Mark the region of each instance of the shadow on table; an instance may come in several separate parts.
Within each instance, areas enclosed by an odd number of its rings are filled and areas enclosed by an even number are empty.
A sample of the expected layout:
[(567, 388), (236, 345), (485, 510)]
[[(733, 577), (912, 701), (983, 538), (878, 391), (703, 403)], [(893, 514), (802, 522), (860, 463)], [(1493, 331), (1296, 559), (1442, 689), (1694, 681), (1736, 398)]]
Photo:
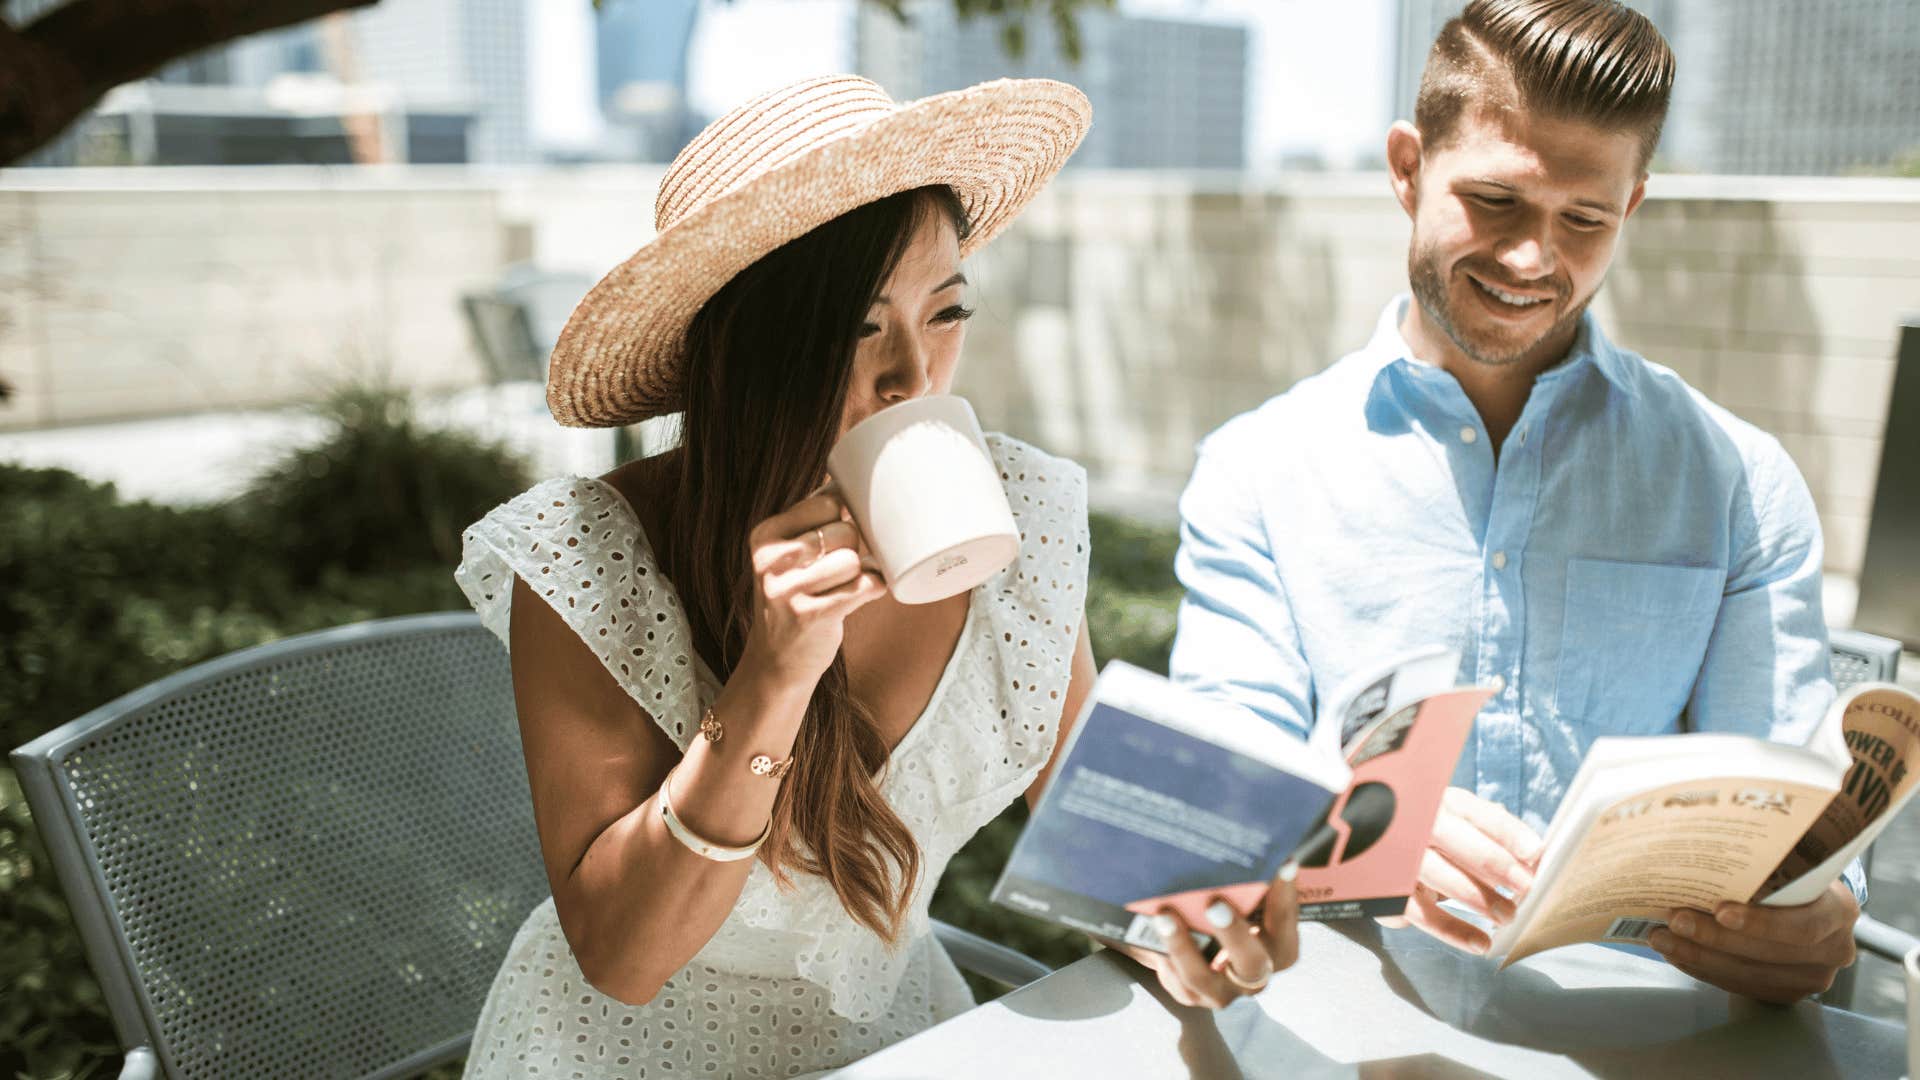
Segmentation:
[[(1484, 1040), (1562, 1056), (1599, 1077), (1635, 1078), (1657, 1065), (1662, 1075), (1710, 1075), (1761, 1041), (1773, 1043), (1779, 1054), (1768, 1062), (1771, 1074), (1816, 1080), (1839, 1077), (1821, 1008), (1809, 1002), (1785, 1009), (1717, 995), (1704, 999), (1691, 989), (1647, 987), (1568, 987), (1536, 968), (1518, 966), (1488, 977), (1494, 961), (1462, 954), (1439, 942), (1399, 933), (1391, 941), (1371, 922), (1334, 923), (1332, 928), (1380, 957), (1382, 978), (1393, 993), (1440, 1022)], [(1362, 1075), (1442, 1077), (1477, 1075), (1460, 1065), (1402, 1059), (1405, 1068)], [(1807, 1034), (1803, 1039), (1774, 1038), (1782, 1027), (1798, 1027)]]
[[(1008, 995), (996, 1003), (1026, 1018), (1055, 1021), (1087, 1021), (1124, 1011), (1133, 1002), (1135, 985), (1147, 993), (1179, 1023), (1178, 1049), (1190, 1078), (1210, 1080), (1245, 1080), (1246, 1075), (1236, 1060), (1235, 1047), (1246, 1043), (1250, 1018), (1260, 1014), (1244, 1010), (1221, 1012), (1184, 1006), (1173, 1000), (1150, 971), (1116, 953), (1107, 953), (1103, 959), (1125, 975), (1125, 979), (1104, 978), (1091, 964), (1057, 972), (1047, 980), (1075, 980), (1074, 986), (1057, 986), (1051, 995)], [(1265, 1048), (1285, 1050), (1284, 1060), (1303, 1063), (1293, 1075), (1308, 1076), (1339, 1070), (1339, 1066), (1291, 1033), (1268, 1024), (1259, 1036)]]

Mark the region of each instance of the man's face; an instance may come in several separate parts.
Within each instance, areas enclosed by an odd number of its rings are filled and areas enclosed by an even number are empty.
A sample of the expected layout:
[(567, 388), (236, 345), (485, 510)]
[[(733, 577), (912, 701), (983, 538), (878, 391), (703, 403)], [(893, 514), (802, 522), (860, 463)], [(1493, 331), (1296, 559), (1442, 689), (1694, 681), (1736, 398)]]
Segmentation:
[[(1450, 141), (1409, 158), (1401, 131), (1390, 139), (1389, 156), (1396, 155), (1396, 189), (1414, 222), (1408, 267), (1412, 289), (1426, 319), (1473, 362), (1490, 365), (1553, 362), (1571, 346), (1579, 319), (1604, 279), (1621, 227), (1645, 193), (1639, 139), (1632, 133), (1604, 131), (1581, 122), (1527, 115), (1523, 110), (1486, 108), (1464, 116)], [(1403, 162), (1416, 165), (1411, 176), (1398, 167)]]

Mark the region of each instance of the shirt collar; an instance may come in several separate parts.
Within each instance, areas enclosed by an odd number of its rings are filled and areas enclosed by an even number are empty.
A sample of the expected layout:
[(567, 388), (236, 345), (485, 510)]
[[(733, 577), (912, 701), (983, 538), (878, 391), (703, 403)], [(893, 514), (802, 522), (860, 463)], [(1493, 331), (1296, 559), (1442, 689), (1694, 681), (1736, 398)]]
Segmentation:
[[(1388, 303), (1377, 321), (1374, 333), (1361, 353), (1373, 393), (1379, 392), (1385, 373), (1398, 366), (1424, 379), (1443, 372), (1438, 366), (1416, 357), (1399, 330), (1412, 297), (1403, 292)], [(1595, 367), (1615, 390), (1628, 397), (1636, 396), (1628, 359), (1606, 338), (1590, 308), (1582, 313), (1578, 332), (1566, 358), (1542, 374), (1541, 378), (1554, 378), (1583, 366)]]

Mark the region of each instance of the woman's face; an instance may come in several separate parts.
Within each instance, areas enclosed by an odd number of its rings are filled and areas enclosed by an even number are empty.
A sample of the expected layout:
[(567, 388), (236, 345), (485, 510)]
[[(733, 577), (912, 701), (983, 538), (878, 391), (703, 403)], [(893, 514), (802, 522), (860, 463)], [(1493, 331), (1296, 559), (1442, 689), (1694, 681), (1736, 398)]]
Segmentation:
[(964, 306), (966, 279), (960, 272), (958, 234), (948, 214), (928, 207), (889, 279), (884, 281), (860, 331), (853, 372), (840, 426), (841, 434), (886, 407), (926, 395), (950, 393), (971, 309)]

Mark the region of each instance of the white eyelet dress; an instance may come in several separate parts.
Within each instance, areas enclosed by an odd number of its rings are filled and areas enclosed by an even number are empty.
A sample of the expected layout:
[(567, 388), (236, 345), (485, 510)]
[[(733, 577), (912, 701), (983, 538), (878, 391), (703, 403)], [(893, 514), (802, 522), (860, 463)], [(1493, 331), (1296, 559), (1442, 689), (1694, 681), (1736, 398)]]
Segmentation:
[[(731, 913), (708, 944), (644, 1006), (629, 1007), (596, 991), (580, 974), (549, 899), (533, 911), (511, 945), (478, 1020), (465, 1075), (470, 1078), (790, 1077), (841, 1066), (971, 1007), (972, 995), (931, 932), (927, 911), (932, 889), (956, 849), (1029, 787), (1053, 750), (1084, 605), (1088, 559), (1085, 477), (1081, 467), (997, 434), (987, 437), (1021, 532), (1021, 552), (1015, 563), (973, 592), (960, 640), (925, 712), (897, 744), (879, 788), (920, 845), (924, 865), (900, 945), (895, 950), (850, 917), (822, 878), (798, 874), (784, 891), (757, 860)], [(457, 580), (489, 629), (507, 641), (512, 580), (517, 574), (562, 615), (624, 688), (684, 750), (719, 687), (690, 646), (690, 629), (630, 507), (612, 487), (596, 479), (566, 478), (541, 483), (467, 529)]]

